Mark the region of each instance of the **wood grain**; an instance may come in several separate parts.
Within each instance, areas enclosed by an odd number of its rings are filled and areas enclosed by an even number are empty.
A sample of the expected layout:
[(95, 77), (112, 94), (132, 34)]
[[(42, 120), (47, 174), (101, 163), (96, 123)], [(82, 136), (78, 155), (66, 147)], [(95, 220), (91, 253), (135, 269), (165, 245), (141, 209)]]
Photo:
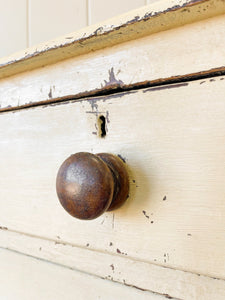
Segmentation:
[(93, 53), (62, 61), (56, 64), (44, 66), (42, 68), (27, 72), (0, 80), (0, 100), (1, 110), (5, 110), (26, 105), (29, 106), (39, 103), (45, 103), (80, 97), (104, 91), (114, 90), (117, 88), (125, 89), (147, 84), (150, 85), (166, 81), (180, 80), (188, 77), (198, 77), (217, 72), (224, 72), (224, 64), (225, 56), (224, 52), (225, 18), (222, 16), (203, 21), (153, 35), (130, 42), (125, 43), (97, 51)]
[[(225, 278), (224, 241), (225, 221), (223, 217), (225, 208), (223, 199), (225, 195), (224, 182), (224, 174), (225, 130), (224, 121), (225, 105), (223, 92), (224, 88), (224, 76), (201, 81), (189, 82), (92, 99), (11, 112), (0, 114), (0, 165), (0, 198), (5, 200), (0, 202), (0, 225), (9, 229), (57, 241), (59, 239), (74, 246), (87, 247), (95, 251), (103, 252), (168, 267), (219, 278)], [(129, 199), (123, 207), (114, 213), (108, 213), (98, 219), (88, 222), (80, 221), (71, 217), (63, 210), (58, 202), (55, 190), (55, 180), (58, 168), (67, 156), (80, 151), (99, 152), (109, 152), (120, 155), (126, 160), (129, 173), (131, 190)], [(99, 115), (105, 115), (107, 119), (107, 133), (104, 139), (95, 134)]]

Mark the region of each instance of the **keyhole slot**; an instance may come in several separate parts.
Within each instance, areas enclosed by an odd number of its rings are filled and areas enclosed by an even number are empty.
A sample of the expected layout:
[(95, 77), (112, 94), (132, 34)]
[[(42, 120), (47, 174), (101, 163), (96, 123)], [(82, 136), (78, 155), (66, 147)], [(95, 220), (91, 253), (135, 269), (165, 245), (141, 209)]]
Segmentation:
[(100, 115), (98, 119), (99, 135), (102, 139), (103, 138), (106, 136), (106, 119), (102, 114), (101, 117)]

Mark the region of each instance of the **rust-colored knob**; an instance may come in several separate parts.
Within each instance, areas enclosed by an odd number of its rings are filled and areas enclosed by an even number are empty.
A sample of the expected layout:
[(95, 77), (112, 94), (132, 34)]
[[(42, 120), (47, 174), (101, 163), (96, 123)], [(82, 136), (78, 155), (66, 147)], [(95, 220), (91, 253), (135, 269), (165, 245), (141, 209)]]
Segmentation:
[(124, 162), (118, 157), (114, 155), (106, 153), (100, 153), (95, 155), (87, 152), (81, 152), (72, 155), (63, 162), (57, 174), (56, 185), (57, 194), (61, 204), (68, 213), (77, 218), (86, 220), (95, 219), (106, 211), (110, 211), (118, 208), (125, 202), (128, 197), (129, 187), (129, 181), (127, 171)]

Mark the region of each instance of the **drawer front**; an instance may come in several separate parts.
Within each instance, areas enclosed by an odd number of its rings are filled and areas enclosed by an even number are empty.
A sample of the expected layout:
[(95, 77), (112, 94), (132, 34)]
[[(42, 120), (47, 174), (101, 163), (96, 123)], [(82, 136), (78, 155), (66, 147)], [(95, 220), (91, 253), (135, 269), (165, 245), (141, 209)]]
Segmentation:
[[(1, 265), (0, 274), (0, 279), (1, 299), (8, 300), (40, 300), (59, 300), (63, 299), (68, 300), (82, 300), (87, 299), (94, 300), (98, 299), (103, 300), (128, 299), (133, 300), (165, 300), (164, 296), (159, 295), (114, 283), (92, 276), (64, 268), (63, 267), (29, 257), (13, 252), (0, 249), (0, 256)], [(7, 276), (5, 276), (5, 270), (7, 270)]]
[[(25, 65), (19, 73), (10, 78), (1, 78), (3, 71), (0, 64), (0, 111), (43, 103), (48, 103), (86, 96), (118, 89), (129, 89), (136, 87), (160, 84), (164, 82), (172, 82), (188, 78), (197, 78), (212, 74), (224, 73), (224, 63), (225, 57), (224, 50), (225, 19), (222, 15), (169, 30), (163, 30), (155, 34), (142, 37), (140, 33), (137, 39), (124, 42), (112, 47), (110, 38), (110, 47), (103, 47), (99, 40), (94, 42), (100, 49), (96, 51), (66, 59), (53, 52), (51, 56), (61, 58), (57, 64), (50, 64), (51, 58), (39, 68), (34, 63), (41, 63), (41, 57), (33, 59), (34, 69), (27, 72), (22, 72), (23, 68), (27, 71), (33, 64), (22, 60)], [(225, 7), (220, 9), (213, 4), (208, 10), (211, 14), (215, 7), (222, 13)], [(145, 24), (146, 28), (154, 28), (156, 24)], [(47, 56), (51, 53), (45, 52), (42, 56)], [(11, 70), (16, 70), (16, 66), (12, 66)], [(138, 33), (138, 27), (133, 31)], [(122, 39), (128, 36), (124, 33)], [(181, 20), (185, 15), (182, 13)], [(119, 35), (116, 30), (117, 34), (117, 40)]]
[[(53, 261), (117, 281), (156, 291), (161, 282), (168, 282), (163, 287), (163, 293), (173, 292), (173, 296), (181, 297), (185, 288), (190, 297), (206, 300), (207, 288), (202, 292), (200, 280), (212, 277), (225, 279), (225, 260), (224, 255), (225, 231), (225, 181), (225, 124), (224, 77), (217, 78), (141, 90), (97, 98), (74, 101), (4, 113), (0, 114), (0, 154), (1, 165), (0, 174), (0, 215), (1, 233), (0, 246), (9, 248)], [(55, 180), (59, 166), (69, 155), (80, 151), (113, 153), (123, 158), (128, 169), (130, 181), (130, 197), (122, 208), (105, 214), (93, 221), (82, 221), (72, 217), (64, 211), (57, 199), (55, 188)], [(211, 286), (220, 297), (224, 292), (224, 280), (214, 280)], [(104, 115), (106, 122), (106, 137), (100, 138), (99, 117)], [(184, 280), (194, 281), (197, 287), (186, 288)], [(158, 267), (166, 274), (165, 278), (157, 276)], [(195, 277), (190, 280), (186, 278), (186, 271), (191, 273)], [(169, 275), (172, 269), (177, 269), (179, 275)], [(181, 287), (174, 288), (172, 284), (178, 281)], [(148, 279), (155, 276), (156, 284)]]

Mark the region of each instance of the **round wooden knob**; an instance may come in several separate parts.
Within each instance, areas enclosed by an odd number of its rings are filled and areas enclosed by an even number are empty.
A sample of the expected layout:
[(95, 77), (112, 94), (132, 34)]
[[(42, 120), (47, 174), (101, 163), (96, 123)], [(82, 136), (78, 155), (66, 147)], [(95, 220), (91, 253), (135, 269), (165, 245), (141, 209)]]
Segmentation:
[(72, 155), (63, 162), (57, 174), (56, 185), (57, 194), (61, 204), (68, 213), (77, 218), (88, 220), (96, 218), (105, 212), (119, 208), (124, 203), (128, 197), (129, 187), (129, 181), (128, 176), (124, 162), (118, 157), (114, 155), (106, 153), (100, 153), (95, 155), (87, 152), (81, 152)]

